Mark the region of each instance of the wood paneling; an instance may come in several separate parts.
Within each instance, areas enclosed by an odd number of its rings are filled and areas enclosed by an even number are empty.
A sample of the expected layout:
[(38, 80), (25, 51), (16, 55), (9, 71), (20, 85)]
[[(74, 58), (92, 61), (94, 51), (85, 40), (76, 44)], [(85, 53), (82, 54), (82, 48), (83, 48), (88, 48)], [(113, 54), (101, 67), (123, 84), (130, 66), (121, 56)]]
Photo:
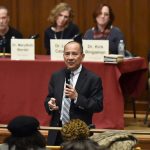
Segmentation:
[(135, 53), (139, 55), (146, 56), (147, 54), (149, 42), (149, 14), (148, 16), (150, 1), (148, 0), (133, 0), (133, 6), (134, 6), (132, 11), (132, 15), (133, 21), (131, 25), (132, 30), (133, 30), (132, 34), (134, 35), (132, 40), (133, 44), (133, 49), (134, 53)]
[(26, 39), (31, 34), (40, 33), (40, 38), (36, 40), (36, 54), (44, 54), (45, 52), (43, 43), (44, 31), (49, 25), (47, 18), (51, 9), (59, 2), (68, 2), (72, 7), (75, 13), (74, 22), (79, 25), (81, 32), (84, 33), (89, 28), (93, 26), (93, 21), (92, 14), (95, 7), (98, 2), (109, 4), (112, 8), (114, 12), (116, 18), (114, 24), (116, 26), (120, 27), (125, 36), (127, 49), (136, 54), (145, 57), (147, 56), (148, 50), (150, 47), (149, 41), (150, 37), (150, 0), (126, 0), (122, 1), (118, 0), (79, 0), (41, 0), (1, 0), (0, 5), (6, 5), (10, 12), (11, 19), (10, 24), (21, 31)]

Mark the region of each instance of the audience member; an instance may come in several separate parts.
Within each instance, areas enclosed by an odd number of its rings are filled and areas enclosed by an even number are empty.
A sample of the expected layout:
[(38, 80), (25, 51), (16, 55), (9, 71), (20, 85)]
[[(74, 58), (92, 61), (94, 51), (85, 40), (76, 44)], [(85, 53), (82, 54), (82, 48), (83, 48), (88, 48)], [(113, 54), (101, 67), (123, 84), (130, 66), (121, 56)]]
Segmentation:
[(126, 131), (121, 131), (117, 130), (119, 131), (107, 130), (109, 131), (106, 131), (102, 133), (96, 133), (91, 137), (90, 138), (99, 144), (101, 148), (103, 148), (113, 150), (133, 150), (134, 148), (137, 144), (137, 139), (130, 133)]
[(62, 144), (62, 150), (107, 150), (109, 149), (104, 149), (99, 146), (98, 143), (90, 139), (83, 139), (81, 140), (74, 140), (68, 141)]
[(29, 116), (18, 116), (11, 120), (7, 127), (8, 129), (11, 133), (11, 135), (4, 140), (4, 145), (3, 143), (0, 147), (0, 150), (45, 150), (46, 142), (45, 138), (38, 130), (39, 126), (39, 122), (36, 118)]
[(64, 141), (74, 140), (87, 139), (89, 137), (90, 133), (90, 132), (89, 128), (85, 122), (79, 119), (73, 119), (71, 120), (62, 127), (61, 133)]
[(12, 37), (17, 38), (22, 38), (22, 34), (18, 31), (12, 27), (10, 26), (9, 25), (10, 18), (9, 15), (8, 9), (4, 6), (0, 6), (0, 52), (4, 52), (2, 51), (5, 50), (5, 53), (10, 53), (11, 51), (10, 45), (10, 41)]
[(73, 18), (73, 11), (69, 4), (65, 3), (60, 3), (54, 7), (51, 11), (49, 16), (48, 19), (50, 22), (50, 27), (47, 28), (45, 32), (44, 40), (45, 44), (45, 47), (47, 51), (47, 54), (51, 54), (50, 49), (50, 39), (73, 39), (81, 41), (81, 38), (79, 28), (72, 22)]
[[(72, 42), (67, 43), (64, 48), (64, 61), (66, 65), (66, 68), (54, 73), (51, 77), (49, 84), (48, 95), (45, 100), (45, 108), (48, 114), (52, 116), (50, 126), (54, 126), (55, 127), (64, 125), (67, 122), (72, 119), (80, 119), (86, 123), (88, 125), (92, 124), (92, 117), (95, 112), (101, 112), (103, 109), (103, 93), (102, 82), (100, 78), (96, 75), (90, 71), (89, 71), (83, 66), (82, 65), (82, 61), (84, 57), (83, 49), (81, 44), (75, 41), (70, 41)], [(55, 131), (49, 131), (48, 140), (48, 144), (51, 145), (57, 145), (61, 143), (60, 138), (61, 140), (59, 132)], [(68, 84), (68, 78), (70, 78), (70, 84)]]
[(120, 40), (124, 40), (123, 34), (118, 27), (116, 27), (112, 25), (115, 18), (112, 10), (110, 6), (106, 4), (98, 4), (94, 12), (93, 13), (93, 18), (95, 23), (95, 27), (92, 28), (87, 30), (84, 36), (84, 39), (88, 39), (103, 40), (109, 40), (109, 53), (112, 54), (118, 54), (118, 44)]

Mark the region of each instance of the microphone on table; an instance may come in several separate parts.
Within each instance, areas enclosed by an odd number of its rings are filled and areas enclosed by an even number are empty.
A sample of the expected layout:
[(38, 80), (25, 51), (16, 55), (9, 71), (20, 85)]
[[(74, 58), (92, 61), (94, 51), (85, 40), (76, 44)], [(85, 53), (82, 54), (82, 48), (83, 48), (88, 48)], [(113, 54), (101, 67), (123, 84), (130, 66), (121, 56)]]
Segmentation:
[(74, 35), (72, 39), (75, 41), (80, 43), (81, 45), (82, 43), (82, 33), (77, 33), (79, 34)]
[(33, 34), (35, 35), (32, 35), (28, 38), (32, 39), (36, 39), (39, 38), (39, 34)]
[(83, 36), (81, 35), (83, 34), (79, 33), (75, 35), (71, 38), (75, 40), (77, 38)]

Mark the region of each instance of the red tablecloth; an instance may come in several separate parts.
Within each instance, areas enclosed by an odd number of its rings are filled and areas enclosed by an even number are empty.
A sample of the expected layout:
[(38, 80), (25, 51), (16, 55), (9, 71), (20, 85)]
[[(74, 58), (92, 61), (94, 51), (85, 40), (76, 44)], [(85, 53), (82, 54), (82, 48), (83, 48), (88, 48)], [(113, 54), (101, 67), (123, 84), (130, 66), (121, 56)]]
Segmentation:
[[(0, 124), (6, 124), (13, 118), (18, 115), (30, 115), (34, 116), (39, 120), (41, 125), (48, 125), (50, 118), (45, 111), (44, 106), (44, 100), (47, 95), (48, 91), (48, 82), (51, 75), (54, 71), (58, 70), (64, 66), (64, 62), (50, 61), (49, 56), (40, 56), (36, 56), (36, 61), (19, 61), (11, 60), (8, 58), (0, 59)], [(122, 89), (125, 89), (127, 94), (131, 95), (135, 97), (140, 95), (145, 88), (146, 78), (145, 73), (147, 69), (147, 64), (143, 58), (135, 58), (128, 60), (126, 60), (122, 63), (117, 65), (113, 64), (99, 63), (83, 62), (84, 66), (93, 71), (102, 78), (104, 93), (104, 111), (100, 113), (95, 114), (93, 120), (94, 124), (96, 124), (96, 128), (107, 128), (122, 129), (124, 126), (124, 120), (123, 116), (124, 112), (124, 100), (123, 96)]]

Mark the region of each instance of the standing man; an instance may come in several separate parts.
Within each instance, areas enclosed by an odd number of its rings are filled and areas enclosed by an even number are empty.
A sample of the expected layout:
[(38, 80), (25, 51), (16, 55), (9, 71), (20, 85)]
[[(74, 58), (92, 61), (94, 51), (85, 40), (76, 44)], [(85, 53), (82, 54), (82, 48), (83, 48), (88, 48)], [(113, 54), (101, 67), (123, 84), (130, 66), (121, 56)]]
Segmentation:
[[(103, 109), (103, 93), (102, 82), (100, 78), (93, 73), (89, 71), (81, 64), (84, 57), (83, 48), (78, 42), (72, 41), (68, 43), (67, 43), (64, 48), (64, 61), (67, 67), (53, 74), (49, 83), (48, 95), (46, 98), (45, 102), (45, 106), (46, 110), (49, 115), (52, 115), (50, 126), (52, 126), (56, 127), (61, 126), (66, 122), (67, 122), (71, 119), (80, 119), (86, 123), (88, 125), (92, 124), (92, 119), (93, 113), (97, 112), (101, 112)], [(60, 137), (61, 137), (59, 132), (55, 131), (49, 131), (48, 140), (48, 145), (59, 145), (62, 141)], [(69, 77), (68, 72), (71, 72), (71, 77)], [(68, 84), (68, 79), (70, 79), (70, 84)], [(66, 99), (68, 100), (67, 105), (66, 103)], [(69, 112), (69, 116), (68, 118), (68, 114)]]
[(10, 41), (12, 37), (17, 38), (22, 38), (22, 34), (20, 32), (13, 28), (9, 26), (9, 23), (10, 19), (8, 13), (8, 9), (4, 6), (0, 6), (0, 52), (3, 52), (3, 48), (5, 48), (5, 53), (10, 53), (11, 51), (10, 45)]

